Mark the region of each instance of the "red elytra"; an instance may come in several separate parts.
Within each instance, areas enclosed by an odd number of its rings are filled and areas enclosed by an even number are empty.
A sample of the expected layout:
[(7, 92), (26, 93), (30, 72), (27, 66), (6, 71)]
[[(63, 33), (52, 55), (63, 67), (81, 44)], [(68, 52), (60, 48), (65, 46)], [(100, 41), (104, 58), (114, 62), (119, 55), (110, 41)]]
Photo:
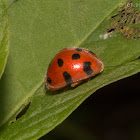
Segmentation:
[(103, 63), (95, 54), (88, 50), (84, 48), (72, 47), (68, 48), (66, 48), (62, 50), (58, 53), (56, 55), (52, 60), (46, 74), (45, 81), (47, 89), (55, 91), (65, 87), (69, 85), (72, 87), (76, 86), (79, 83), (83, 80), (88, 79), (93, 76), (103, 71), (104, 67), (104, 65)]

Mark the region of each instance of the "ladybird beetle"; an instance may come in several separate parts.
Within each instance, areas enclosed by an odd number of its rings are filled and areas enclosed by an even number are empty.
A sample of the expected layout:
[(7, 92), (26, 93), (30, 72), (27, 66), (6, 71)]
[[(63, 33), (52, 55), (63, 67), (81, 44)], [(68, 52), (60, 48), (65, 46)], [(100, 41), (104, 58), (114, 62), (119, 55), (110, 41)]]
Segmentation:
[(84, 48), (74, 47), (70, 47), (62, 50), (58, 53), (56, 55), (52, 60), (46, 74), (45, 80), (46, 86), (47, 89), (55, 91), (70, 85), (72, 87), (76, 86), (78, 84), (82, 81), (86, 79), (91, 79), (89, 78), (103, 71), (104, 67), (104, 65), (102, 61), (92, 52)]

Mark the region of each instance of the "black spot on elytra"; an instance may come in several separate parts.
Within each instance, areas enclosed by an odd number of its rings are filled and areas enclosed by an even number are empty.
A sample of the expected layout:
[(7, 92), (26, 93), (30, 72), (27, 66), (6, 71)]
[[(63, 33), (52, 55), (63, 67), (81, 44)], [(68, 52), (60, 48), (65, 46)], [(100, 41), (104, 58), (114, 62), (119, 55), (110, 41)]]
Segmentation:
[(76, 51), (82, 51), (82, 49), (80, 48), (75, 48)]
[(78, 54), (73, 54), (72, 56), (72, 60), (79, 59), (80, 59), (80, 55)]
[(62, 67), (63, 65), (63, 61), (60, 57), (57, 61), (59, 67)]
[(88, 75), (90, 75), (94, 72), (93, 71), (90, 66), (91, 66), (91, 62), (87, 61), (83, 63), (83, 68), (84, 72)]
[(70, 74), (65, 71), (63, 74), (65, 81), (67, 85), (71, 84), (73, 82), (71, 77)]
[(52, 82), (50, 78), (47, 78), (47, 82), (50, 83)]

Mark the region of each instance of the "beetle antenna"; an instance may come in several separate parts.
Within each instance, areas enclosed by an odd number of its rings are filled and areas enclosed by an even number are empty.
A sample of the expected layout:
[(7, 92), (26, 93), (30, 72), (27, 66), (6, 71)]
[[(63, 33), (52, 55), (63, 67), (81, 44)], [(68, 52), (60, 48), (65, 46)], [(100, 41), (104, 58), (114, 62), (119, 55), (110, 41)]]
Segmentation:
[(46, 93), (48, 89), (46, 88), (42, 95), (40, 96), (45, 96)]

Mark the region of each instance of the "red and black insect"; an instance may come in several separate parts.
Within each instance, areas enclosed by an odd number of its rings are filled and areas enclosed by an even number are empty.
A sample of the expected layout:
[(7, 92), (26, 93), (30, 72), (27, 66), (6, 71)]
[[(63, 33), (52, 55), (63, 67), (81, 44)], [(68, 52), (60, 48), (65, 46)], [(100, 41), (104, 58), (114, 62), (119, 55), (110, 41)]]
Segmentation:
[(67, 86), (69, 86), (73, 87), (80, 83), (80, 82), (93, 76), (103, 71), (104, 67), (104, 65), (103, 63), (95, 54), (88, 50), (84, 48), (72, 47), (68, 48), (66, 48), (60, 51), (52, 60), (46, 74), (45, 80), (47, 89), (52, 90), (58, 90)]

